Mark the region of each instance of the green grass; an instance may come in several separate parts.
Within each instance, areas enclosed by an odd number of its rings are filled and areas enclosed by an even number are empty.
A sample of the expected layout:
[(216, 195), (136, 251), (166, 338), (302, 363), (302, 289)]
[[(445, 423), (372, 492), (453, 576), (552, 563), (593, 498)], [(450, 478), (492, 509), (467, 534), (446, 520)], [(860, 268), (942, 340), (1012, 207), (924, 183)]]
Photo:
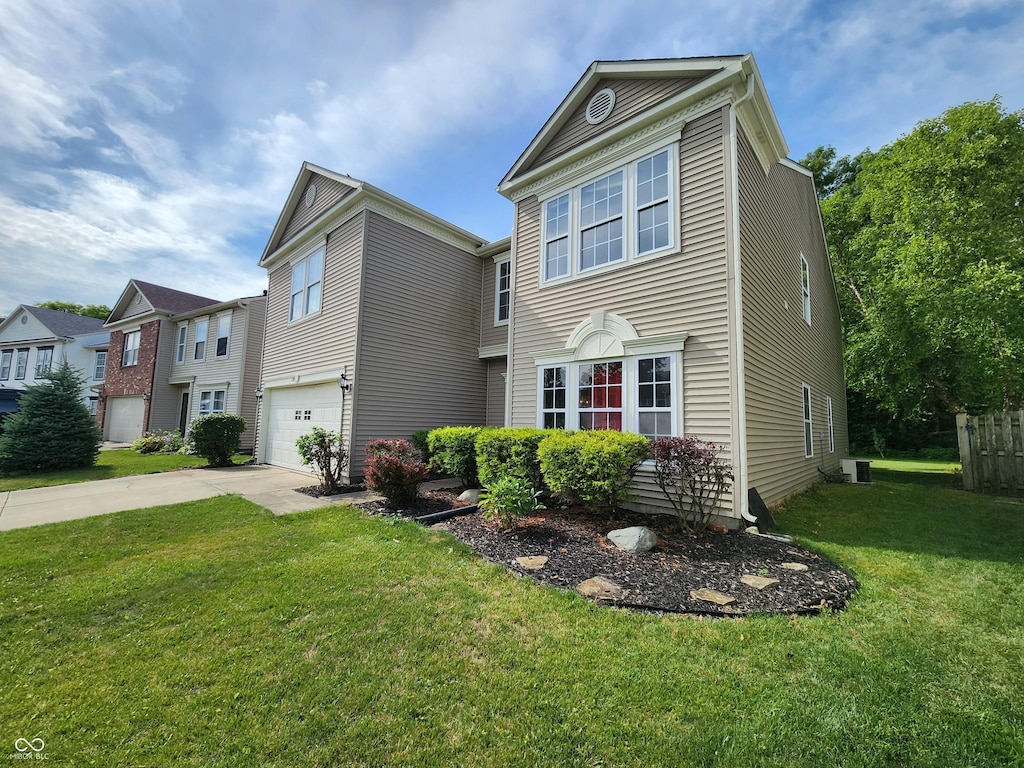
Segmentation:
[(1024, 507), (938, 487), (881, 479), (872, 486), (824, 485), (794, 500), (777, 517), (787, 531), (854, 571), (862, 587), (845, 613), (811, 618), (765, 617), (721, 621), (641, 615), (596, 607), (573, 595), (543, 587), (481, 560), (443, 533), (334, 508), (277, 518), (235, 496), (0, 533), (0, 739), (43, 738), (53, 765), (241, 766), (988, 766), (1024, 764)]
[[(203, 457), (174, 454), (141, 454), (128, 449), (102, 450), (92, 467), (54, 472), (0, 476), (0, 492), (52, 486), (135, 475), (156, 473), (206, 465), (206, 461)], [(235, 456), (236, 463), (247, 460), (249, 456)]]

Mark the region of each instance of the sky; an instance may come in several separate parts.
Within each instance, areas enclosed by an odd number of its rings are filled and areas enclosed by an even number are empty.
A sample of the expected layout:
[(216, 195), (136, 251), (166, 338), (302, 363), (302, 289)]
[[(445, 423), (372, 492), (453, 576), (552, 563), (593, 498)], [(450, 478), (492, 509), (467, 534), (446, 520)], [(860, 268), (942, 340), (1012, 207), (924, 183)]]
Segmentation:
[(113, 306), (132, 277), (220, 300), (261, 293), (267, 276), (257, 264), (303, 160), (362, 179), (490, 241), (510, 235), (513, 207), (494, 188), (592, 61), (753, 53), (794, 160), (821, 145), (832, 145), (843, 155), (881, 147), (956, 104), (1001, 96), (1005, 110), (1024, 109), (1024, 4), (1017, 0), (702, 0), (587, 0), (319, 0), (75, 0), (71, 2), (0, 0), (0, 317), (19, 305), (55, 299)]

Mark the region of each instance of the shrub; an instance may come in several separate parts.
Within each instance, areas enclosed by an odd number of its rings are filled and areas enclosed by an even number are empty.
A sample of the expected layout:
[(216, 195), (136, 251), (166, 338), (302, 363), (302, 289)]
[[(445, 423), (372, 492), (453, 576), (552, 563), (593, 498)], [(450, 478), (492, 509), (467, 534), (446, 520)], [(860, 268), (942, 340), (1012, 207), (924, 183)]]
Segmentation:
[(368, 459), (365, 469), (365, 481), (368, 488), (384, 496), (391, 507), (409, 506), (415, 501), (417, 494), (417, 485), (428, 475), (428, 468), (419, 458), (418, 454), (410, 442), (403, 440), (376, 439), (368, 442), (365, 448)]
[(66, 362), (47, 374), (45, 383), (28, 386), (19, 401), (19, 409), (4, 421), (4, 428), (0, 440), (0, 472), (37, 472), (81, 468), (93, 465), (98, 455), (102, 435), (95, 419), (80, 398), (84, 379)]
[(179, 431), (169, 431), (157, 430), (153, 432), (147, 432), (140, 438), (132, 443), (131, 449), (139, 453), (145, 454), (158, 452), (165, 453), (171, 453), (180, 452), (185, 443)]
[(159, 437), (153, 434), (148, 433), (144, 433), (143, 436), (136, 440), (131, 445), (131, 450), (142, 454), (146, 454), (159, 452), (163, 444)]
[(531, 488), (546, 490), (537, 452), (538, 444), (552, 432), (535, 428), (507, 428), (487, 429), (480, 433), (476, 441), (476, 456), (480, 482), (489, 488), (498, 481), (507, 478), (517, 478), (527, 481)]
[(551, 433), (542, 440), (538, 448), (538, 454), (545, 481), (552, 491), (598, 511), (612, 511), (629, 498), (628, 489), (639, 466), (648, 456), (648, 441), (643, 436), (609, 430)]
[(429, 432), (428, 439), (428, 447), (431, 454), (431, 469), (439, 473), (459, 477), (466, 488), (480, 487), (476, 459), (476, 439), (484, 427), (460, 426), (439, 428)]
[(341, 484), (342, 474), (348, 463), (349, 458), (340, 432), (329, 432), (319, 427), (313, 427), (310, 433), (301, 436), (295, 441), (303, 465), (311, 466), (319, 480), (321, 489), (328, 494), (337, 492)]
[(496, 521), (502, 530), (508, 531), (516, 527), (520, 518), (534, 511), (544, 508), (538, 499), (539, 494), (528, 481), (517, 477), (507, 476), (496, 481), (481, 493), (480, 507), (485, 510), (487, 519)]
[(655, 468), (655, 480), (672, 505), (679, 518), (681, 527), (697, 532), (704, 530), (708, 525), (724, 492), (733, 478), (732, 467), (719, 456), (719, 447), (713, 443), (692, 436), (660, 438), (651, 442), (650, 448)]
[(428, 465), (430, 464), (431, 455), (430, 451), (428, 438), (431, 430), (426, 429), (413, 432), (410, 438), (410, 442), (419, 454), (422, 461)]
[(241, 435), (246, 429), (246, 422), (241, 416), (230, 414), (209, 414), (199, 417), (193, 421), (189, 433), (189, 441), (192, 445), (196, 454), (206, 459), (209, 466), (218, 467), (232, 465), (231, 456), (240, 449)]

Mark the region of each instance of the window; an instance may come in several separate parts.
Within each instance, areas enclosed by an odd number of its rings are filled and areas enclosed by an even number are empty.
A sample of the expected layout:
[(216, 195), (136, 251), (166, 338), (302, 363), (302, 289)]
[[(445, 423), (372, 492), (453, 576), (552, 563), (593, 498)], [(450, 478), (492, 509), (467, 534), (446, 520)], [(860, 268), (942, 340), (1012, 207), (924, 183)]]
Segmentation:
[(187, 336), (187, 324), (178, 325), (178, 331), (176, 353), (176, 363), (183, 363), (185, 359)]
[(833, 419), (833, 406), (832, 399), (830, 396), (826, 398), (827, 414), (828, 438), (829, 452), (834, 453), (835, 449)]
[(90, 415), (96, 416), (98, 412), (98, 397), (90, 397), (88, 405)]
[(578, 404), (578, 426), (582, 429), (623, 429), (623, 366), (621, 361), (608, 362), (579, 365)]
[(656, 357), (639, 358), (637, 362), (638, 432), (651, 440), (671, 436), (673, 432), (672, 415), (672, 359), (669, 355)]
[(122, 357), (122, 367), (137, 365), (138, 360), (138, 356), (140, 344), (141, 331), (133, 331), (124, 334), (124, 347)]
[(813, 456), (813, 438), (810, 388), (806, 385), (802, 385), (803, 413), (804, 439), (805, 457), (809, 458)]
[(511, 285), (511, 263), (509, 259), (497, 263), (496, 278), (496, 295), (495, 324), (508, 323), (510, 315)]
[(324, 258), (324, 252), (322, 248), (292, 266), (291, 297), (289, 321), (294, 321), (319, 312), (321, 305)]
[(196, 333), (194, 347), (194, 360), (205, 360), (205, 349), (208, 332), (208, 319), (196, 320)]
[(222, 315), (217, 318), (217, 333), (216, 350), (215, 354), (218, 358), (228, 355), (228, 344), (230, 335), (231, 323), (231, 314)]
[(803, 316), (805, 321), (809, 326), (811, 323), (811, 310), (810, 293), (809, 270), (808, 263), (803, 254), (800, 255), (801, 265), (802, 297), (803, 305)]
[(103, 380), (105, 377), (105, 371), (107, 355), (107, 351), (97, 351), (94, 364), (93, 380)]
[(225, 390), (203, 390), (200, 392), (199, 407), (199, 415), (206, 415), (214, 413), (225, 413)]
[(26, 349), (18, 349), (17, 352), (15, 378), (17, 380), (21, 380), (25, 379), (27, 370), (29, 349), (25, 348)]
[(37, 354), (35, 372), (35, 376), (39, 377), (51, 370), (52, 365), (53, 347), (38, 347)]
[(13, 350), (5, 350), (0, 353), (0, 380), (7, 380), (10, 375), (10, 371), (12, 364), (13, 354)]
[(677, 168), (674, 145), (646, 155), (626, 165), (544, 201), (542, 282), (567, 277), (650, 254), (668, 251), (675, 246), (673, 232), (678, 230), (678, 193)]
[(546, 428), (553, 428), (564, 429), (566, 425), (566, 395), (567, 383), (566, 366), (543, 367), (541, 377), (541, 427)]

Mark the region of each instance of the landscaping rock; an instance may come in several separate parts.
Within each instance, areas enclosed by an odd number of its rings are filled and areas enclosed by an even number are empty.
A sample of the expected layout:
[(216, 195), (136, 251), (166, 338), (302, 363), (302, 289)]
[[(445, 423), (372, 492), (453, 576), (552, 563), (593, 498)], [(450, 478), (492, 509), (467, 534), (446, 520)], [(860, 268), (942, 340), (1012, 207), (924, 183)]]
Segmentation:
[(625, 594), (624, 590), (617, 584), (609, 580), (602, 577), (593, 577), (584, 581), (577, 585), (577, 590), (581, 595), (598, 600), (609, 600), (614, 601), (621, 600)]
[(657, 535), (648, 528), (641, 526), (612, 530), (607, 535), (608, 539), (620, 549), (633, 553), (640, 553), (648, 551), (657, 545)]
[(472, 504), (477, 504), (480, 499), (480, 489), (467, 489), (460, 494), (457, 498), (458, 501), (465, 502)]
[(527, 556), (523, 557), (517, 557), (516, 561), (520, 566), (526, 570), (534, 571), (539, 570), (548, 562), (548, 558), (545, 556)]
[(708, 526), (708, 530), (715, 533), (724, 534), (729, 532), (729, 528), (725, 525), (712, 523)]
[(808, 566), (802, 563), (790, 562), (784, 562), (780, 564), (780, 567), (789, 570), (797, 572), (806, 572), (810, 569)]
[(712, 589), (706, 588), (702, 588), (690, 592), (690, 597), (694, 599), (713, 603), (721, 606), (725, 606), (736, 601), (736, 598)]
[(743, 583), (756, 589), (761, 590), (771, 587), (776, 586), (780, 583), (778, 579), (771, 578), (754, 575), (743, 575), (740, 580)]
[(757, 526), (750, 526), (745, 529), (745, 533), (750, 534), (758, 534), (761, 532)]

